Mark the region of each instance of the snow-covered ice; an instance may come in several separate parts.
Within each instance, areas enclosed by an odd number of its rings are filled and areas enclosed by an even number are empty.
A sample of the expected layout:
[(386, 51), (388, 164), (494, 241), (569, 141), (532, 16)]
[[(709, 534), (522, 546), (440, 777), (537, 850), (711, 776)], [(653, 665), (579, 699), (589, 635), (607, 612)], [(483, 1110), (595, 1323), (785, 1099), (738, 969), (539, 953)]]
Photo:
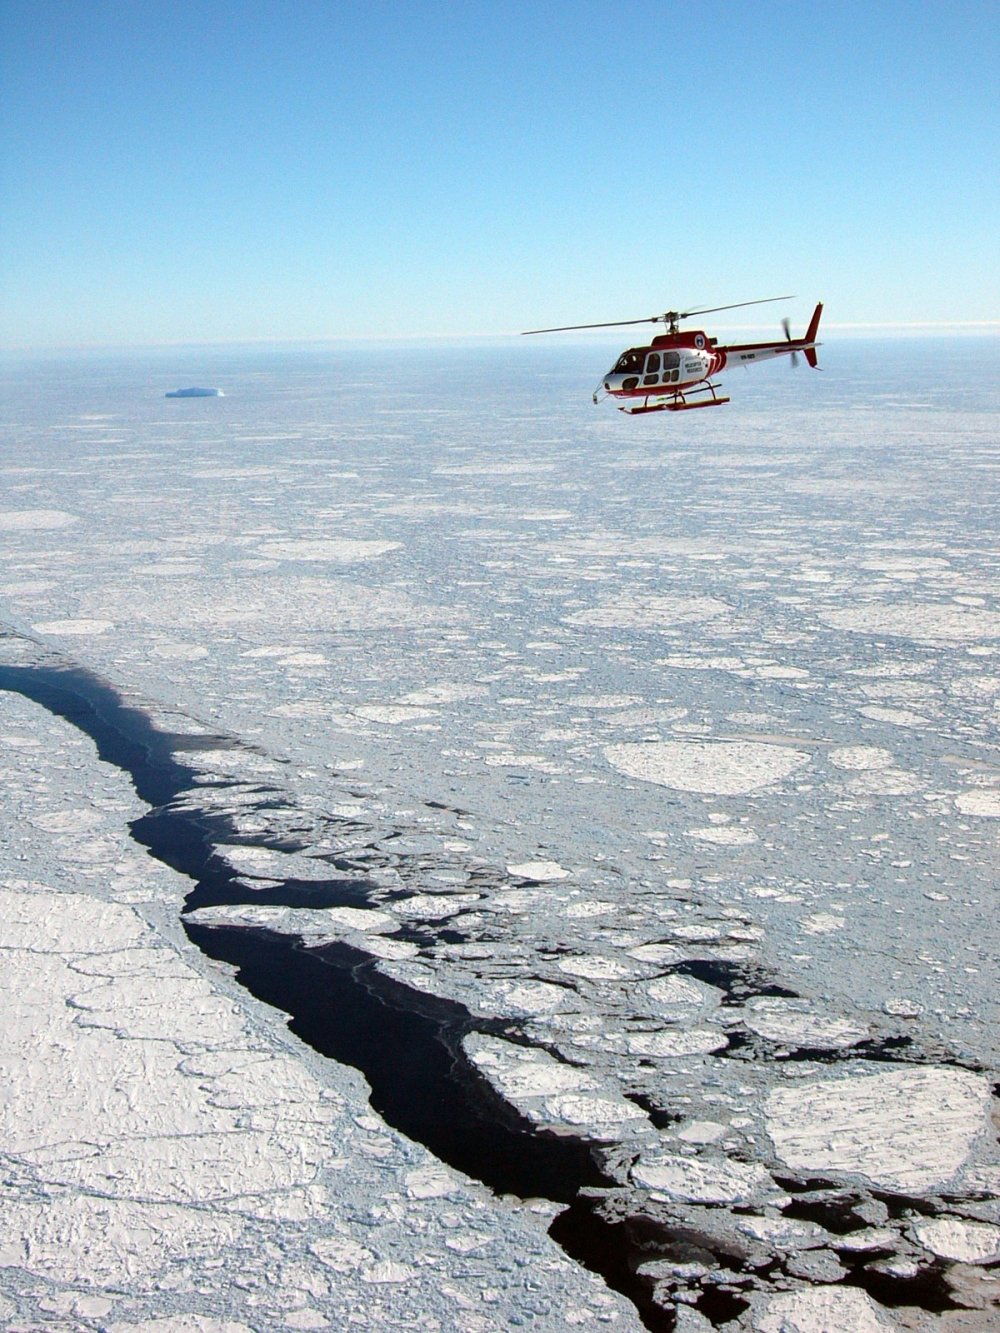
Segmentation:
[[(87, 359), (8, 375), (0, 499), (2, 662), (6, 690), (79, 666), (154, 729), (113, 752), (121, 768), (149, 753), (190, 773), (159, 827), (203, 830), (216, 884), (187, 915), (195, 937), (276, 943), (289, 965), (344, 949), (374, 991), (419, 1014), (439, 1014), (480, 1116), (508, 1117), (528, 1143), (579, 1144), (605, 1182), (571, 1210), (662, 1247), (626, 1257), (647, 1297), (689, 1328), (893, 1328), (893, 1308), (961, 1306), (971, 1329), (995, 1298), (1000, 1189), (991, 1092), (1000, 1063), (995, 872), (1000, 834), (997, 400), (990, 342), (949, 343), (941, 382), (927, 385), (924, 343), (889, 345), (878, 384), (866, 374), (863, 346), (835, 345), (806, 402), (774, 375), (721, 413), (639, 422), (594, 412), (584, 392), (594, 348), (397, 348), (397, 397), (379, 402), (368, 350), (203, 350), (178, 372), (227, 384), (212, 411), (163, 404), (150, 363), (120, 360), (96, 377)], [(107, 1327), (307, 1327), (346, 1321), (350, 1301), (402, 1326), (489, 1330), (515, 1312), (551, 1328), (638, 1317), (546, 1239), (544, 1214), (491, 1196), (376, 1117), (360, 1077), (284, 1033), (283, 1020), (187, 943), (179, 922), (192, 882), (152, 860), (128, 832), (143, 808), (67, 722), (2, 692), (4, 991), (55, 1052), (42, 1069), (16, 1024), (4, 1034), (27, 1073), (13, 1109), (3, 1318)], [(39, 1114), (65, 1094), (81, 1098), (60, 1136), (43, 1137)], [(73, 1070), (117, 1059), (105, 1091)], [(149, 1265), (171, 1244), (170, 1281)], [(221, 1284), (210, 1254), (233, 1256)], [(96, 1277), (81, 1277), (90, 1233)]]
[(907, 1068), (891, 1070), (856, 1066), (849, 1075), (799, 1083), (772, 1091), (765, 1107), (767, 1129), (780, 1160), (790, 1166), (825, 1173), (859, 1175), (878, 1187), (921, 1194), (946, 1185), (966, 1161), (976, 1139), (987, 1131), (985, 1112), (990, 1100), (989, 1080), (968, 1071), (942, 1068)]
[(685, 791), (729, 796), (743, 795), (787, 777), (809, 762), (809, 756), (794, 749), (748, 741), (709, 742), (691, 741), (665, 741), (647, 744), (630, 743), (608, 746), (606, 752), (609, 762), (628, 776)]

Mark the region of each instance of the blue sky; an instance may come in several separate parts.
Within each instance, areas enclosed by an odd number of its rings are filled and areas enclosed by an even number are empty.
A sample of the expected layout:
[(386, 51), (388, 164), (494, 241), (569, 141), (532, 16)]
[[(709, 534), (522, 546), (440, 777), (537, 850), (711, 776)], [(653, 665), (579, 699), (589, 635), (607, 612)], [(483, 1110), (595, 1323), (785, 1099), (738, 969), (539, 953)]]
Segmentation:
[(1, 0), (2, 231), (0, 341), (5, 347), (409, 335), (458, 336), (650, 314), (670, 306), (713, 305), (794, 291), (795, 323), (824, 298), (830, 325), (1000, 321), (999, 8), (996, 1), (742, 4), (621, 3), (274, 0), (130, 0)]

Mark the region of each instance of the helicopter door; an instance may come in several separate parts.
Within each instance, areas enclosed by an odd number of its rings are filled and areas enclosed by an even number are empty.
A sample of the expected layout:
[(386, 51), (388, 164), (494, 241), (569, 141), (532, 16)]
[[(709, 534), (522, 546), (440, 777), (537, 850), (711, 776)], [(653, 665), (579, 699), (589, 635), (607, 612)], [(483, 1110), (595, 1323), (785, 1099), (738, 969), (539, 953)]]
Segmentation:
[(643, 385), (651, 387), (660, 384), (678, 383), (680, 359), (678, 352), (669, 351), (664, 353), (652, 352), (647, 355), (644, 368)]

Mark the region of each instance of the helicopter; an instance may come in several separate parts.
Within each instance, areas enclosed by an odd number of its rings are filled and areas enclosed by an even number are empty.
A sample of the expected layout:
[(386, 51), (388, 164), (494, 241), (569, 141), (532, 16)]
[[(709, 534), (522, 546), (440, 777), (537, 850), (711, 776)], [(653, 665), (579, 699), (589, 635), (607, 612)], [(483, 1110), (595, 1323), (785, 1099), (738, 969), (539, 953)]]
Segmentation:
[(524, 331), (528, 335), (649, 323), (666, 325), (666, 332), (653, 337), (650, 342), (624, 351), (592, 394), (594, 403), (607, 396), (617, 399), (619, 410), (631, 415), (719, 406), (731, 401), (728, 396), (720, 396), (712, 378), (731, 366), (746, 365), (788, 354), (795, 365), (801, 352), (810, 366), (817, 369), (816, 341), (823, 305), (817, 304), (804, 337), (792, 339), (789, 319), (783, 319), (784, 341), (722, 345), (702, 331), (679, 331), (680, 322), (700, 315), (795, 298), (784, 296), (681, 312), (669, 311), (649, 318)]

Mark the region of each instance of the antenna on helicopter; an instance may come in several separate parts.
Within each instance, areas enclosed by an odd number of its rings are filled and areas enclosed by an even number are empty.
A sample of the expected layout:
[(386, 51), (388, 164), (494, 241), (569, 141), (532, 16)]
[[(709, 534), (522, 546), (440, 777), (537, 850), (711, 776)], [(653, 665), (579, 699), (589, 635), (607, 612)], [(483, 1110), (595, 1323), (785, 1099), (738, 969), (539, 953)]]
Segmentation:
[(578, 325), (523, 331), (523, 336), (556, 332), (662, 322), (667, 325), (668, 332), (676, 334), (680, 321), (699, 315), (729, 310), (753, 305), (793, 299), (791, 295), (732, 304), (720, 307), (696, 309), (684, 312), (671, 311), (645, 318)]

